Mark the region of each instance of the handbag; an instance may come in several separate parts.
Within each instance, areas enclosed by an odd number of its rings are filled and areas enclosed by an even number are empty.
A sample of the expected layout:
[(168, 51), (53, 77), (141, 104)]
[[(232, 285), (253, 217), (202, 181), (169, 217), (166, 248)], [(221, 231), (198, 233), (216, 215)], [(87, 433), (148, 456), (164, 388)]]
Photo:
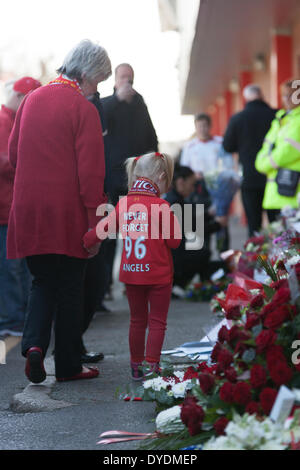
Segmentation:
[(277, 173), (276, 180), (275, 180), (277, 184), (278, 189), (278, 193), (283, 196), (291, 197), (295, 196), (297, 190), (300, 174), (299, 172), (292, 170), (284, 168), (280, 168)]

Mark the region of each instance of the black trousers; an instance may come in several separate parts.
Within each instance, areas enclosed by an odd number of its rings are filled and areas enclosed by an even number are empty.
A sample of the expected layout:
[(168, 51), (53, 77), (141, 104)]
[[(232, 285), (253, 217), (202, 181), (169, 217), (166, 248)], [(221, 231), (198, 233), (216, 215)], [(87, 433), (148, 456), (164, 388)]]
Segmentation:
[[(108, 289), (110, 282), (110, 259), (109, 244), (110, 240), (106, 239), (101, 244), (98, 254), (92, 258), (88, 259), (86, 269), (83, 287), (83, 307), (82, 330), (82, 335), (87, 330), (96, 311), (99, 304), (101, 304)], [(81, 347), (82, 353), (87, 352), (82, 339), (81, 338)]]
[(82, 371), (80, 342), (81, 336), (82, 308), (82, 289), (87, 260), (56, 254), (30, 256), (26, 258), (29, 269), (33, 277), (32, 285), (25, 322), (22, 344), (22, 353), (25, 357), (28, 348), (36, 346), (41, 348), (45, 357), (50, 342), (52, 325), (55, 316), (54, 326), (55, 334), (55, 372), (57, 378), (71, 377)]
[(202, 282), (209, 280), (212, 274), (222, 267), (226, 273), (227, 269), (225, 262), (221, 260), (219, 261), (210, 261), (210, 252), (206, 248), (201, 250), (187, 250), (181, 253), (179, 257), (175, 255), (173, 258), (174, 262), (174, 285), (177, 285), (183, 288), (191, 281), (195, 274), (199, 274)]
[(262, 205), (264, 194), (264, 189), (257, 188), (257, 189), (242, 188), (241, 192), (242, 196), (242, 200), (246, 215), (247, 218), (249, 235), (250, 237), (254, 235), (254, 232), (259, 232), (261, 228), (262, 222), (262, 212), (263, 210)]

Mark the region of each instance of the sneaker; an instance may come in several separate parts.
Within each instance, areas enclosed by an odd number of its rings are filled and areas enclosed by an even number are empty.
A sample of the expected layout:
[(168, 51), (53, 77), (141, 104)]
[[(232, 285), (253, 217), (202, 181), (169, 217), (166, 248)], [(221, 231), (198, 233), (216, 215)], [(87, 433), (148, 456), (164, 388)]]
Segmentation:
[(131, 374), (132, 380), (137, 381), (143, 380), (144, 376), (144, 373), (142, 369), (142, 363), (136, 363), (132, 362), (130, 363), (131, 367)]

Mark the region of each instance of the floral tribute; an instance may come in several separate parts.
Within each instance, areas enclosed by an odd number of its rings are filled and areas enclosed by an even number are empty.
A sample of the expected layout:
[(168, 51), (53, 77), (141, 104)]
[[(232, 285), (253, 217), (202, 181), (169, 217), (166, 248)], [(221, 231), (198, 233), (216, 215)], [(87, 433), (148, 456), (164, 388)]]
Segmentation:
[[(294, 358), (293, 342), (300, 340), (300, 255), (300, 237), (289, 235), (270, 238), (269, 257), (258, 256), (257, 261), (259, 270), (264, 269), (269, 281), (262, 283), (250, 278), (245, 272), (237, 271), (226, 292), (214, 297), (214, 309), (223, 315), (227, 321), (227, 326), (222, 326), (218, 333), (218, 337), (209, 361), (190, 366), (185, 375), (174, 372), (168, 377), (159, 378), (164, 382), (172, 384), (163, 387), (172, 399), (167, 402), (165, 398), (156, 401), (164, 408), (176, 407), (176, 419), (177, 427), (179, 415), (184, 428), (164, 438), (152, 442), (149, 448), (178, 449), (188, 446), (204, 446), (204, 448), (247, 448), (246, 441), (237, 443), (238, 427), (253, 428), (253, 441), (257, 448), (271, 448), (272, 444), (268, 443), (263, 436), (263, 431), (274, 437), (274, 448), (282, 449), (291, 447), (291, 433), (283, 436), (268, 418), (277, 396), (280, 387), (284, 385), (291, 389), (300, 387), (300, 366)], [(265, 250), (266, 237), (257, 237), (248, 242)], [(182, 393), (178, 394), (173, 393), (179, 383)], [(149, 385), (146, 380), (144, 384), (144, 398)], [(277, 249), (284, 242), (284, 250)], [(300, 423), (298, 419), (296, 427), (298, 431)], [(152, 399), (156, 400), (157, 396), (152, 394)], [(251, 245), (251, 250), (256, 251)]]

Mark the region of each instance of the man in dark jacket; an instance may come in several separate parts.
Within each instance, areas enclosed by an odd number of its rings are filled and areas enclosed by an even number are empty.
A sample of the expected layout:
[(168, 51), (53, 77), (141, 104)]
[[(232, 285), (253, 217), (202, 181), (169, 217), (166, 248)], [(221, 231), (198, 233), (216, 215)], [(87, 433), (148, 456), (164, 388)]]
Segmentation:
[(123, 195), (127, 193), (127, 181), (124, 162), (128, 157), (137, 156), (152, 151), (158, 151), (158, 143), (156, 133), (154, 128), (146, 105), (141, 95), (136, 92), (133, 88), (134, 71), (129, 64), (120, 64), (115, 71), (115, 86), (113, 95), (103, 98), (102, 102), (108, 130), (106, 150), (106, 156), (109, 167), (109, 173), (108, 190), (113, 204), (117, 204), (119, 195)]
[(175, 165), (172, 187), (164, 196), (164, 199), (168, 201), (170, 205), (177, 204), (181, 205), (183, 217), (182, 226), (185, 227), (184, 216), (185, 216), (184, 207), (185, 203), (194, 205), (193, 218), (192, 223), (193, 231), (195, 230), (196, 218), (195, 204), (204, 204), (204, 242), (203, 247), (199, 250), (186, 250), (186, 240), (184, 231), (182, 234), (182, 240), (178, 248), (172, 251), (174, 266), (174, 286), (185, 287), (195, 274), (199, 274), (202, 282), (210, 279), (212, 274), (221, 268), (226, 270), (226, 264), (222, 261), (210, 261), (211, 254), (209, 244), (210, 234), (218, 231), (222, 227), (221, 223), (224, 222), (224, 217), (214, 218), (209, 214), (208, 205), (210, 203), (204, 180), (200, 180), (196, 181), (195, 173), (188, 167)]
[(257, 172), (255, 168), (255, 161), (257, 153), (261, 149), (265, 135), (269, 129), (272, 121), (274, 119), (276, 110), (271, 109), (263, 99), (262, 93), (259, 87), (255, 85), (249, 85), (242, 91), (247, 105), (244, 110), (232, 116), (224, 137), (223, 144), (225, 151), (239, 154), (239, 160), (243, 168), (242, 199), (248, 223), (249, 232), (249, 236), (260, 230), (262, 221), (262, 203), (266, 181), (265, 176)]

